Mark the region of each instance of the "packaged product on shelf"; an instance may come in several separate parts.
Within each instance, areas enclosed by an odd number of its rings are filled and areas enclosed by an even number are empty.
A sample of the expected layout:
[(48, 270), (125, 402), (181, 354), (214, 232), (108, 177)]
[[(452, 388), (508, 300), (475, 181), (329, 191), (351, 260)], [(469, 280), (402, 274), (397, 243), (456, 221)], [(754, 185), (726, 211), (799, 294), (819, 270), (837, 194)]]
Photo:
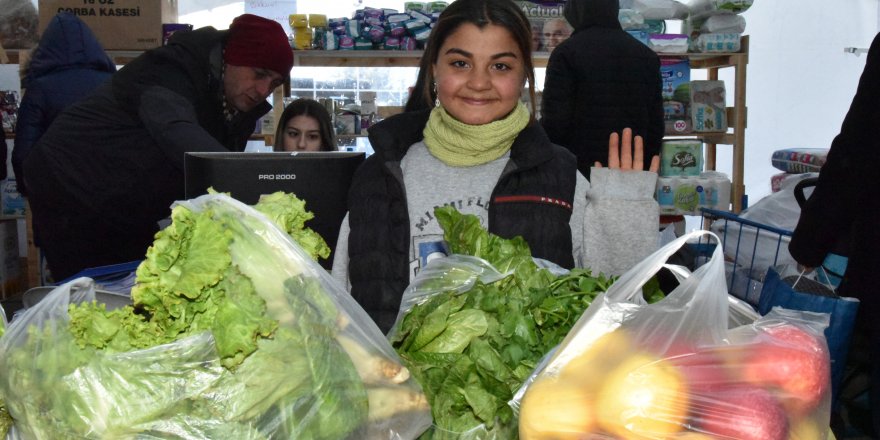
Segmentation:
[(422, 2), (408, 1), (404, 3), (404, 11), (425, 11), (427, 8), (426, 3)]
[(729, 178), (722, 173), (712, 171), (703, 173), (695, 177), (676, 176), (672, 177), (659, 177), (657, 182), (656, 199), (658, 203), (661, 215), (701, 215), (700, 208), (706, 208), (726, 211), (730, 209), (730, 200), (731, 182)]
[(317, 28), (327, 27), (328, 23), (327, 16), (323, 14), (308, 14), (308, 23), (310, 27)]
[(426, 10), (432, 13), (437, 12), (442, 12), (448, 5), (448, 3), (444, 1), (431, 1), (426, 4)]
[(700, 191), (701, 193), (703, 188), (700, 184), (699, 179), (692, 177), (659, 177), (657, 183), (657, 188), (656, 199), (658, 203), (660, 211), (660, 215), (699, 215)]
[(430, 36), (431, 31), (431, 27), (425, 27), (415, 31), (414, 36), (415, 40), (419, 43), (425, 44)]
[(347, 36), (343, 36), (338, 39), (338, 46), (339, 50), (354, 50), (355, 43), (353, 38)]
[(313, 33), (312, 28), (306, 27), (293, 27), (293, 37), (294, 49), (301, 50), (305, 50), (312, 49), (313, 37)]
[(734, 14), (724, 14), (720, 15), (714, 15), (707, 18), (699, 24), (699, 31), (706, 33), (734, 33), (741, 34), (745, 32), (746, 20), (742, 15)]
[(695, 18), (702, 18), (714, 15), (737, 14), (747, 11), (752, 5), (754, 0), (691, 0), (688, 5), (690, 12), (690, 17)]
[(333, 32), (325, 32), (321, 35), (322, 40), (321, 48), (325, 50), (335, 50), (339, 49), (339, 45), (337, 35)]
[(17, 184), (15, 178), (10, 178), (0, 181), (0, 206), (2, 206), (2, 215), (9, 216), (21, 216), (25, 214), (26, 205), (24, 199), (17, 189)]
[(687, 16), (688, 8), (680, 2), (675, 0), (632, 0), (631, 8), (642, 14), (646, 20), (658, 20), (683, 19)]
[(642, 43), (647, 46), (649, 45), (649, 35), (650, 35), (647, 31), (641, 30), (627, 30), (626, 32), (638, 40)]
[(697, 139), (664, 140), (661, 145), (661, 163), (660, 176), (664, 177), (683, 176), (699, 176), (703, 166), (703, 144), (701, 140)]
[(689, 44), (688, 36), (684, 34), (651, 34), (649, 38), (649, 47), (659, 53), (663, 53), (680, 54), (687, 53)]
[(291, 28), (305, 28), (309, 26), (308, 16), (305, 14), (289, 14), (289, 24)]
[(740, 39), (741, 35), (737, 33), (702, 33), (692, 40), (691, 50), (695, 52), (705, 53), (718, 52), (727, 52), (730, 53), (740, 51)]
[(819, 172), (826, 160), (829, 149), (815, 148), (788, 148), (774, 151), (771, 157), (771, 163), (773, 167), (782, 171), (790, 173), (800, 173)]
[(661, 58), (661, 67), (660, 71), (662, 84), (661, 94), (663, 99), (665, 127), (665, 134), (670, 135), (690, 134), (692, 130), (689, 111), (690, 103), (690, 67), (688, 59), (670, 58)]
[(704, 190), (701, 195), (699, 204), (701, 208), (705, 208), (729, 211), (730, 207), (731, 181), (729, 177), (724, 173), (716, 171), (705, 171), (699, 176), (703, 183)]
[(618, 13), (618, 20), (624, 30), (641, 30), (645, 29), (645, 21), (644, 16), (632, 9), (620, 9)]
[(717, 80), (700, 80), (696, 81), (691, 81), (691, 113), (694, 132), (726, 132), (728, 127), (726, 113), (725, 85), (723, 81)]

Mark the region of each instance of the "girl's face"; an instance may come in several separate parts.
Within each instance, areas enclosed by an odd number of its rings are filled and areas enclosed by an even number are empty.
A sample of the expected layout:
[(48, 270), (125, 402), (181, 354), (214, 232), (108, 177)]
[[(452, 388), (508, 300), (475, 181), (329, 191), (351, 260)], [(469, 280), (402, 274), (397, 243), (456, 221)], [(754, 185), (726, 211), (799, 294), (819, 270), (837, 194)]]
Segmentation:
[(497, 25), (488, 25), (481, 29), (473, 24), (467, 23), (462, 25), (447, 37), (440, 49), (434, 71), (438, 99), (447, 112), (461, 122), (471, 125), (481, 125), (502, 119), (510, 113), (516, 106), (525, 82), (525, 71), (523, 57), (514, 39), (506, 29)]
[(310, 116), (303, 115), (299, 115), (291, 118), (287, 123), (283, 131), (284, 140), (283, 145), (285, 151), (321, 151), (323, 146), (321, 136), (318, 120)]

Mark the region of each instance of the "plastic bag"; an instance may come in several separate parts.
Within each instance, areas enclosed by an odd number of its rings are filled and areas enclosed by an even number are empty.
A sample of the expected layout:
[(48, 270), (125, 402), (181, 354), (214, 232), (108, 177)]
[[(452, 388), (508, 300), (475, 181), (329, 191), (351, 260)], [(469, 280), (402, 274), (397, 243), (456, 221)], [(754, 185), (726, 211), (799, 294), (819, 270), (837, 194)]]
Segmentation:
[(728, 330), (729, 299), (725, 286), (722, 251), (717, 246), (709, 262), (696, 270), (664, 299), (652, 305), (640, 300), (639, 289), (686, 240), (708, 232), (698, 231), (683, 236), (659, 250), (623, 275), (608, 291), (593, 302), (545, 366), (511, 404), (519, 410), (520, 436), (524, 440), (544, 438), (685, 438), (700, 433), (718, 437), (753, 440), (826, 439), (830, 412), (829, 360), (822, 329), (827, 323), (827, 315), (777, 309), (753, 322)]
[(646, 21), (647, 20), (685, 19), (688, 9), (685, 5), (678, 1), (674, 0), (633, 0), (631, 8), (642, 15)]
[(400, 315), (388, 337), (430, 397), (434, 423), (425, 438), (467, 440), (507, 440), (516, 437), (518, 426), (508, 402), (548, 351), (559, 343), (593, 298), (610, 285), (611, 281), (601, 276), (595, 278), (581, 268), (563, 273), (558, 266), (534, 260), (526, 253), (506, 260), (508, 270), (501, 271), (490, 262), (473, 256), (456, 254), (433, 260), (420, 271), (403, 295)]
[[(0, 341), (0, 389), (24, 438), (166, 438), (185, 439), (230, 438), (240, 439), (293, 438), (350, 439), (413, 439), (430, 426), (430, 414), (424, 394), (375, 324), (352, 298), (282, 230), (261, 213), (220, 193), (178, 203), (174, 208), (172, 228), (184, 214), (221, 229), (201, 238), (211, 247), (231, 236), (227, 249), (202, 248), (189, 259), (182, 252), (159, 261), (170, 269), (160, 276), (174, 278), (181, 289), (204, 278), (197, 269), (229, 255), (231, 262), (222, 281), (227, 302), (221, 302), (216, 316), (227, 314), (235, 325), (223, 325), (190, 334), (167, 344), (123, 352), (78, 345), (72, 332), (69, 304), (94, 300), (94, 281), (84, 277), (61, 286), (10, 324), (9, 331)], [(231, 369), (219, 353), (224, 331), (247, 331), (236, 318), (245, 316), (250, 290), (265, 302), (264, 313), (277, 325), (270, 337), (257, 337), (256, 350)], [(137, 289), (151, 282), (145, 265), (152, 261), (151, 252), (139, 270), (139, 285), (131, 295), (136, 302), (144, 299)], [(172, 236), (167, 228), (150, 249), (158, 248)], [(211, 296), (203, 307), (224, 298)], [(176, 304), (171, 296), (162, 298), (165, 303)], [(93, 324), (100, 328), (109, 323), (98, 320)], [(132, 313), (124, 307), (114, 312)]]
[(749, 9), (755, 0), (690, 0), (687, 4), (691, 18), (698, 19), (713, 15), (734, 14), (739, 14)]
[(856, 317), (860, 303), (858, 299), (838, 296), (832, 285), (826, 285), (822, 275), (823, 270), (821, 266), (810, 274), (806, 274), (792, 265), (783, 265), (770, 268), (764, 281), (758, 304), (760, 313), (767, 313), (774, 307), (778, 306), (790, 309), (829, 314), (829, 324), (824, 333), (829, 349), (831, 360), (832, 405), (836, 402), (839, 395), (839, 388), (844, 376), (851, 336), (854, 329)]
[[(11, 431), (13, 423), (12, 419), (7, 410), (5, 403), (0, 396), (0, 438), (6, 438), (8, 433)], [(0, 338), (5, 333), (7, 322), (7, 318), (5, 310), (1, 304), (0, 307)]]

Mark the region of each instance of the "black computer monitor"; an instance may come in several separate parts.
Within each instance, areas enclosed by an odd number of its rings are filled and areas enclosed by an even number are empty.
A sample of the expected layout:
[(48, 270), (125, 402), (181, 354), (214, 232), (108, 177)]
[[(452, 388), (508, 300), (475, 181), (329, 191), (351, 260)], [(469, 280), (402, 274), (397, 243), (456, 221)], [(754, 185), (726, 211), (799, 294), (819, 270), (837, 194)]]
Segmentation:
[[(213, 187), (216, 191), (229, 193), (233, 198), (248, 204), (255, 204), (261, 195), (282, 191), (293, 193), (306, 202), (306, 209), (314, 213), (315, 218), (305, 224), (322, 236), (329, 246), (334, 250), (339, 233), (339, 228), (347, 210), (347, 195), (355, 169), (365, 160), (365, 152), (275, 152), (261, 153), (239, 152), (186, 152), (184, 160), (185, 182), (185, 197), (192, 198), (207, 193), (208, 187)], [(328, 271), (332, 265), (333, 253), (329, 258), (319, 262)]]

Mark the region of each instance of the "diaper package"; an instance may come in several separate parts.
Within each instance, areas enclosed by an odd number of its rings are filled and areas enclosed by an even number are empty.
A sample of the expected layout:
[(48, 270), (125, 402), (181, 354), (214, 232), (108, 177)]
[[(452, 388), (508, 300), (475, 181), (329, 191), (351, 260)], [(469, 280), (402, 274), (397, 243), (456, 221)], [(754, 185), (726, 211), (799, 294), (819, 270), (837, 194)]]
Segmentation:
[(664, 110), (665, 135), (679, 135), (692, 133), (692, 125), (689, 111), (690, 97), (690, 67), (688, 59), (668, 58), (661, 58), (661, 74), (662, 88), (661, 92)]

